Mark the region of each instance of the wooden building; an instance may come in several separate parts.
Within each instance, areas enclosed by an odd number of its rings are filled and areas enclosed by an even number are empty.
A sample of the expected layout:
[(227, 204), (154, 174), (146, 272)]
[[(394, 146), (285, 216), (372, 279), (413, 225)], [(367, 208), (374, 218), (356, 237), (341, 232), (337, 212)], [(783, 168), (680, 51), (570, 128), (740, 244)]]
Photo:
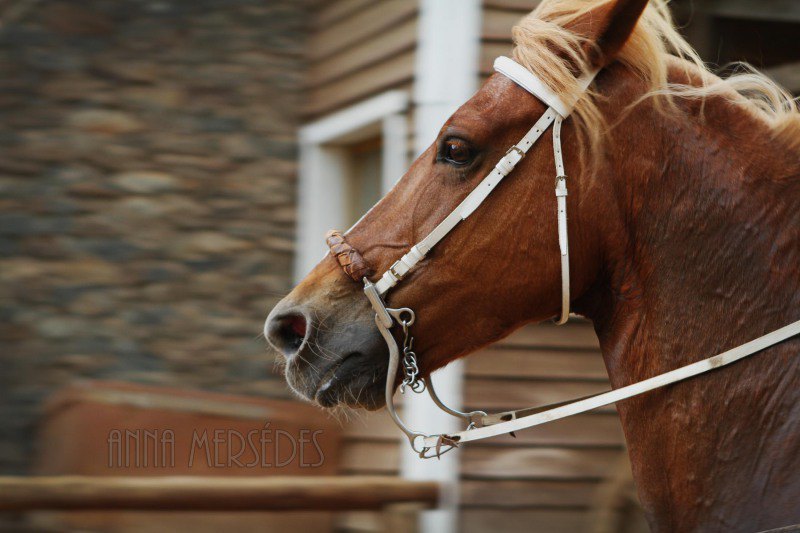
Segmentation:
[[(330, 227), (347, 228), (402, 175), (409, 162), (433, 140), (442, 122), (491, 74), (493, 58), (511, 52), (511, 27), (535, 6), (537, 0), (327, 0), (315, 10), (308, 47), (306, 125), (300, 131), (301, 155), (296, 276), (300, 279), (325, 252), (321, 237)], [(454, 489), (451, 507), (422, 518), (424, 531), (514, 531), (557, 532), (603, 530), (609, 511), (632, 499), (628, 486), (623, 435), (615, 409), (609, 408), (519, 433), (518, 438), (502, 437), (471, 445), (440, 462), (424, 462), (410, 455), (385, 411), (367, 415), (346, 425), (345, 474), (400, 474), (415, 478), (435, 478), (450, 484)], [(602, 391), (610, 387), (591, 323), (578, 319), (561, 328), (546, 324), (524, 328), (508, 339), (433, 377), (455, 402), (469, 408), (501, 410), (576, 398)], [(797, 63), (800, 55), (797, 43), (781, 46), (781, 40), (797, 34), (800, 9), (790, 1), (771, 8), (753, 0), (694, 2), (676, 2), (676, 16), (705, 58), (720, 65), (741, 58), (765, 67), (791, 90), (800, 91)], [(440, 429), (445, 422), (430, 404), (413, 404), (405, 412), (414, 425)], [(351, 515), (341, 522), (342, 529), (361, 530), (373, 527), (369, 516)], [(643, 530), (643, 523), (635, 511), (624, 518), (629, 531)]]
[[(108, 473), (105, 436), (123, 416), (131, 427), (199, 427), (196, 417), (229, 427), (312, 420), (307, 405), (281, 408), (282, 417), (250, 411), (241, 395), (289, 397), (283, 374), (265, 368), (264, 341), (256, 338), (266, 313), (291, 286), (290, 269), (298, 279), (324, 254), (323, 233), (331, 227), (346, 229), (396, 181), (456, 107), (469, 98), (491, 72), (492, 59), (511, 50), (511, 29), (539, 0), (272, 0), (264, 2), (97, 0), (71, 1), (0, 0), (0, 168), (3, 209), (0, 216), (0, 352), (6, 356), (0, 378), (0, 473), (31, 474), (42, 457), (48, 473)], [(638, 531), (620, 424), (612, 408), (462, 448), (438, 461), (420, 461), (408, 448), (385, 412), (355, 415), (343, 425), (343, 441), (330, 448), (330, 461), (319, 474), (391, 474), (440, 480), (448, 487), (446, 507), (423, 516), (423, 531)], [(548, 324), (524, 328), (505, 340), (434, 375), (438, 388), (452, 403), (471, 408), (508, 409), (578, 397), (608, 388), (606, 373), (590, 323), (577, 319), (561, 329)], [(800, 3), (796, 0), (674, 0), (677, 19), (703, 57), (719, 66), (740, 58), (761, 67), (790, 90), (800, 93)], [(86, 380), (109, 380), (226, 393), (201, 402), (147, 389), (136, 394), (96, 383), (68, 399), (72, 407), (58, 412), (71, 417), (77, 403), (85, 426), (55, 416), (44, 400), (53, 391)], [(407, 399), (403, 413), (413, 426), (432, 432), (456, 427), (424, 398)], [(339, 531), (376, 531), (381, 525), (376, 515), (352, 513), (336, 517)], [(56, 452), (96, 461), (103, 468), (89, 472), (59, 463)], [(21, 531), (25, 517), (0, 516), (0, 530)], [(221, 516), (192, 520), (209, 528), (234, 523)], [(300, 144), (299, 190), (295, 196), (295, 140)], [(250, 514), (238, 518), (263, 529), (265, 524)], [(162, 411), (146, 423), (134, 413)], [(36, 428), (49, 437), (36, 445)], [(131, 406), (124, 416), (115, 406)]]

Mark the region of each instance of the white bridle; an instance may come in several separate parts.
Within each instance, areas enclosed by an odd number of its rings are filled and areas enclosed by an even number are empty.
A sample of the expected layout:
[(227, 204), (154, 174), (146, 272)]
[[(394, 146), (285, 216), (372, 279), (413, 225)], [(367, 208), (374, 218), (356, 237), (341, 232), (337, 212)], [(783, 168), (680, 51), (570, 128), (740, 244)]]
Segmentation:
[[(567, 223), (567, 184), (561, 147), (561, 125), (571, 112), (577, 100), (566, 101), (547, 87), (540, 79), (520, 64), (506, 57), (499, 57), (494, 64), (495, 70), (509, 78), (547, 105), (547, 110), (516, 145), (511, 147), (490, 172), (456, 208), (423, 239), (391, 266), (375, 284), (364, 278), (364, 291), (376, 313), (375, 321), (389, 348), (389, 361), (385, 393), (387, 408), (394, 421), (407, 436), (413, 449), (425, 458), (436, 456), (462, 443), (509, 433), (587, 411), (641, 394), (703, 373), (739, 360), (800, 333), (800, 320), (726, 352), (625, 387), (575, 401), (489, 415), (482, 411), (460, 412), (445, 405), (435, 393), (430, 377), (426, 380), (428, 390), (435, 404), (449, 414), (465, 419), (469, 424), (466, 430), (453, 434), (428, 435), (409, 429), (397, 414), (393, 400), (400, 361), (400, 350), (390, 330), (395, 323), (402, 326), (405, 336), (404, 356), (410, 353), (414, 358), (404, 361), (404, 367), (416, 369), (416, 358), (410, 348), (408, 328), (414, 323), (415, 313), (409, 308), (387, 309), (383, 299), (387, 292), (401, 281), (457, 224), (471, 215), (498, 185), (516, 166), (552, 123), (554, 156), (556, 170), (555, 193), (557, 203), (558, 237), (561, 261), (562, 299), (560, 316), (555, 322), (562, 325), (568, 320), (570, 303), (569, 253)], [(582, 96), (595, 77), (594, 72), (579, 79)], [(412, 389), (416, 391), (413, 383), (421, 380), (414, 372), (411, 378)]]
[[(564, 101), (552, 91), (535, 75), (512, 59), (501, 56), (494, 63), (495, 70), (509, 78), (548, 105), (548, 109), (518, 143), (511, 147), (493, 169), (451, 213), (421, 241), (389, 268), (375, 284), (376, 291), (382, 297), (411, 271), (429, 252), (439, 242), (454, 229), (457, 224), (468, 217), (478, 208), (494, 189), (516, 166), (545, 131), (553, 123), (553, 139), (556, 174), (555, 194), (557, 201), (559, 246), (561, 255), (562, 309), (558, 324), (564, 324), (568, 320), (570, 301), (569, 253), (568, 243), (566, 197), (568, 193), (560, 139), (562, 121), (568, 117), (577, 101)], [(594, 72), (579, 79), (581, 91), (585, 91), (595, 76)]]

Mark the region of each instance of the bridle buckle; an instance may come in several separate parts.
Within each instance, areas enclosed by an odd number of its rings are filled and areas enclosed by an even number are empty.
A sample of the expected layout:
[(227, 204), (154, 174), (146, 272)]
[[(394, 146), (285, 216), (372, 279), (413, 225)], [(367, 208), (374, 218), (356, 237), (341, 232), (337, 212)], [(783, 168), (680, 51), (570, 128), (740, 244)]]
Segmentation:
[(398, 260), (390, 266), (388, 270), (391, 274), (391, 275), (395, 277), (397, 281), (401, 281), (404, 277), (405, 273), (399, 273), (396, 267), (402, 262)]
[(520, 160), (524, 158), (526, 156), (526, 152), (522, 150), (516, 145), (512, 145), (507, 151), (505, 154), (506, 156), (513, 152), (515, 152), (520, 156)]

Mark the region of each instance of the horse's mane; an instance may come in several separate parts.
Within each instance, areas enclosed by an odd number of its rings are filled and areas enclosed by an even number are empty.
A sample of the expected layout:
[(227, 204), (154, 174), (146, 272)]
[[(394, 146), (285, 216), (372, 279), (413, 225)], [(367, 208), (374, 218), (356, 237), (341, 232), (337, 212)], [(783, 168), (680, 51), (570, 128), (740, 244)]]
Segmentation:
[[(628, 67), (643, 80), (647, 89), (644, 96), (629, 106), (636, 105), (646, 98), (654, 98), (658, 108), (664, 110), (675, 109), (675, 97), (703, 99), (715, 95), (734, 102), (765, 123), (775, 136), (793, 149), (800, 149), (800, 110), (797, 102), (789, 93), (774, 82), (748, 65), (740, 64), (737, 72), (724, 79), (713, 74), (692, 47), (677, 31), (668, 7), (668, 0), (651, 0), (629, 39), (615, 58)], [(558, 93), (575, 95), (580, 94), (575, 69), (584, 72), (589, 71), (587, 51), (592, 45), (582, 36), (570, 29), (580, 25), (581, 19), (600, 6), (615, 0), (543, 0), (533, 12), (520, 21), (513, 31), (515, 59), (533, 72)], [(590, 91), (587, 96), (580, 99), (574, 111), (582, 142), (598, 148), (609, 126), (597, 106), (599, 95)], [(668, 69), (676, 63), (682, 65), (693, 85), (668, 82)]]

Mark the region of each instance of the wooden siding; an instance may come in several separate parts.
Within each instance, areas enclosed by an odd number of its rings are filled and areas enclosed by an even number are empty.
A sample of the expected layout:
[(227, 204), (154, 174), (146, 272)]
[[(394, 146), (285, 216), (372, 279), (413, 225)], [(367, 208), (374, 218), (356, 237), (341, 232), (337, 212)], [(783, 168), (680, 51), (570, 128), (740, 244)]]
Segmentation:
[[(406, 445), (406, 441), (385, 410), (375, 412), (360, 411), (353, 413), (351, 419), (343, 423), (343, 438), (341, 446), (340, 473), (346, 475), (399, 475), (401, 446)], [(383, 531), (382, 514), (372, 512), (347, 512), (338, 514), (336, 530), (342, 532), (360, 532)]]
[(511, 30), (518, 21), (533, 10), (539, 4), (538, 0), (483, 0), (480, 59), (479, 68), (481, 83), (494, 72), (492, 66), (495, 58), (501, 55), (509, 55), (512, 49)]
[(538, 4), (538, 0), (484, 0), (483, 3), (484, 10), (498, 9), (500, 10), (517, 11), (523, 13), (528, 13), (534, 9)]
[(503, 55), (510, 56), (512, 49), (512, 44), (510, 39), (507, 41), (484, 41), (481, 47), (479, 69), (482, 82), (489, 76), (494, 73), (493, 67), (494, 61), (497, 57)]
[(513, 26), (524, 16), (531, 11), (526, 10), (503, 8), (485, 7), (483, 13), (481, 36), (484, 41), (499, 41), (503, 42), (511, 40), (511, 31)]
[(355, 418), (344, 425), (343, 455), (341, 463), (343, 473), (356, 475), (377, 474), (390, 475), (399, 473), (399, 446), (406, 443), (401, 439), (401, 435), (386, 411), (383, 410), (364, 414), (360, 413)]
[[(462, 478), (461, 522), (463, 531), (520, 530), (551, 533), (584, 530), (588, 527), (592, 506), (604, 481), (616, 473), (624, 444), (620, 422), (614, 408), (610, 407), (518, 432), (516, 437), (502, 436), (464, 447), (462, 454)], [(610, 388), (597, 339), (590, 323), (576, 319), (563, 327), (547, 324), (525, 327), (498, 344), (469, 357), (466, 364), (465, 401), (469, 407), (502, 410), (550, 403), (604, 391)]]
[(467, 509), (461, 513), (461, 525), (460, 532), (465, 533), (508, 532), (524, 532), (573, 533), (583, 531), (587, 531), (588, 513), (579, 509), (532, 509), (518, 510), (511, 512), (505, 509)]
[(409, 0), (335, 0), (325, 3), (315, 15), (311, 26), (315, 28), (310, 38), (307, 51), (308, 67), (306, 81), (307, 95), (304, 113), (308, 120), (319, 117), (387, 90), (399, 88), (410, 90), (414, 74), (414, 55), (417, 38), (417, 3)]

